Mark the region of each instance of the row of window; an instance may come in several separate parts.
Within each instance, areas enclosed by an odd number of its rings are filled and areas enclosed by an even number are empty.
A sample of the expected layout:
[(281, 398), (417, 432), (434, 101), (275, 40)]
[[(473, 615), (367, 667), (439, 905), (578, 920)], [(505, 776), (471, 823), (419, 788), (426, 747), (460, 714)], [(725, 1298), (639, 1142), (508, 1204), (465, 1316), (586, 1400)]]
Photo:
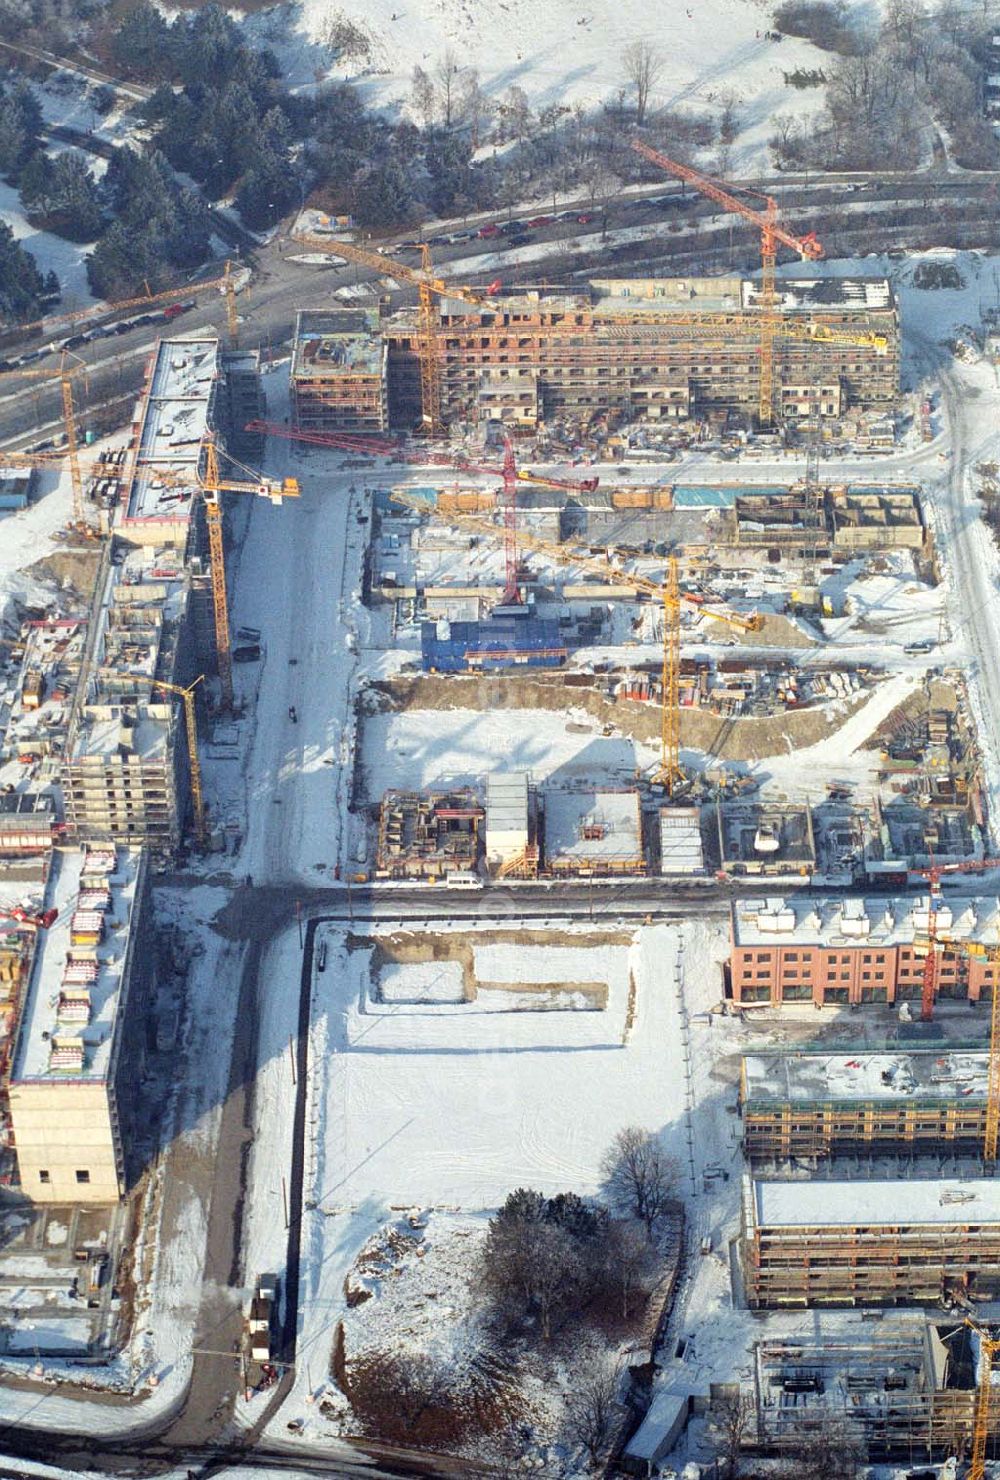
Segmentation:
[[(75, 1174), (75, 1180), (78, 1185), (84, 1185), (89, 1184), (91, 1179), (89, 1170), (85, 1169), (76, 1169)], [(50, 1171), (46, 1169), (39, 1169), (39, 1182), (44, 1185), (49, 1185), (51, 1181)]]

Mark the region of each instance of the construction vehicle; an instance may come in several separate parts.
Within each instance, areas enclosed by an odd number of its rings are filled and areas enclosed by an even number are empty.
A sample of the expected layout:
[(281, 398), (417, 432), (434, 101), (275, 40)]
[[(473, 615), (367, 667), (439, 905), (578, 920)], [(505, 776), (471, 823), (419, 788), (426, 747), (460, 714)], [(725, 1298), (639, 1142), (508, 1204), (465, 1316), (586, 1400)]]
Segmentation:
[(39, 913), (20, 905), (11, 905), (0, 902), (0, 918), (5, 918), (31, 927), (37, 930), (47, 930), (53, 925), (58, 917), (58, 909), (50, 908)]
[[(761, 427), (770, 427), (774, 418), (774, 345), (777, 338), (802, 338), (821, 344), (865, 346), (884, 353), (888, 343), (880, 336), (865, 333), (854, 334), (817, 323), (795, 325), (785, 322), (779, 311), (775, 285), (776, 256), (779, 244), (786, 246), (807, 262), (823, 258), (824, 250), (814, 232), (799, 236), (781, 226), (776, 198), (740, 187), (744, 192), (756, 196), (765, 203), (763, 211), (755, 210), (716, 182), (656, 150), (639, 139), (633, 139), (630, 146), (646, 160), (693, 187), (728, 211), (739, 215), (759, 228), (761, 243), (761, 283), (758, 314), (747, 329), (759, 336), (760, 376), (758, 406), (758, 417)], [(713, 316), (707, 314), (698, 320), (706, 329), (712, 327)], [(748, 331), (735, 323), (725, 326), (734, 333)]]
[(160, 689), (181, 698), (184, 710), (186, 742), (189, 764), (195, 844), (202, 850), (207, 842), (207, 831), (201, 767), (198, 749), (197, 722), (195, 706), (195, 696), (198, 685), (203, 682), (203, 674), (185, 687), (129, 670), (98, 665), (94, 670), (96, 676), (119, 680), (128, 679), (155, 689)]
[(480, 307), (501, 289), (498, 280), (482, 291), (449, 283), (435, 273), (428, 244), (420, 244), (421, 268), (416, 270), (353, 244), (304, 232), (294, 238), (297, 243), (310, 249), (339, 256), (345, 260), (370, 269), (399, 283), (417, 287), (420, 319), (418, 354), (421, 389), (421, 430), (428, 435), (436, 435), (443, 429), (441, 418), (440, 375), (436, 339), (438, 298), (447, 297)]

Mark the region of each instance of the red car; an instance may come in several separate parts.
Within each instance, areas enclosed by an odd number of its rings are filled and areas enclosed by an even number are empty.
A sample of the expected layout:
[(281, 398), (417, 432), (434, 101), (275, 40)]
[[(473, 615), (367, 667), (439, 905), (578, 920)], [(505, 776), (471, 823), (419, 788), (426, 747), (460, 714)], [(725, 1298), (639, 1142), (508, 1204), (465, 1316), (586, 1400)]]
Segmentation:
[(169, 320), (181, 315), (194, 306), (192, 303), (180, 303), (167, 306), (163, 311), (163, 318)]
[(552, 223), (552, 216), (540, 216), (529, 220), (526, 224), (530, 228), (538, 228), (546, 226)]
[(481, 238), (490, 238), (500, 234), (500, 227), (495, 223), (488, 223), (480, 227), (477, 234)]
[(590, 224), (593, 220), (593, 216), (590, 214), (585, 213), (577, 215), (576, 220), (578, 224)]

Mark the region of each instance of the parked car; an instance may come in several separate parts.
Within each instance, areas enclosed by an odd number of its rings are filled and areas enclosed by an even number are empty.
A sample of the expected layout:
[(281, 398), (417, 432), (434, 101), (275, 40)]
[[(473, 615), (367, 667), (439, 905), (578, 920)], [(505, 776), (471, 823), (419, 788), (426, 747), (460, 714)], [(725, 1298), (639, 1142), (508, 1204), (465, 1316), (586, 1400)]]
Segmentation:
[(553, 217), (546, 215), (542, 215), (528, 220), (526, 224), (530, 228), (534, 229), (544, 227), (553, 223)]
[(485, 224), (478, 229), (477, 235), (481, 238), (491, 238), (500, 234), (500, 226), (496, 223), (491, 222)]
[(181, 303), (168, 305), (163, 311), (163, 317), (167, 320), (171, 320), (183, 314), (191, 309), (195, 306), (193, 302), (185, 302)]
[(65, 350), (73, 350), (88, 341), (90, 335), (81, 333), (71, 336), (64, 341), (61, 347)]
[(588, 213), (582, 213), (576, 216), (576, 222), (583, 225), (590, 224), (594, 219), (592, 215)]

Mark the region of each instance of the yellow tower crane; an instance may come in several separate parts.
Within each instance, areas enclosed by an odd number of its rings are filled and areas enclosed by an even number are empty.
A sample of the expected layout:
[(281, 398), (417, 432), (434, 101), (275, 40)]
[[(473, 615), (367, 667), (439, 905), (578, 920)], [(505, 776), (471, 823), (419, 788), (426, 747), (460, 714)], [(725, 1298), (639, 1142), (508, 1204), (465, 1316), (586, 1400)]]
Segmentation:
[[(517, 548), (520, 554), (532, 552), (562, 566), (571, 566), (584, 572), (613, 578), (617, 584), (654, 598), (662, 605), (661, 716), (660, 763), (654, 779), (672, 796), (685, 777), (680, 762), (680, 708), (679, 704), (680, 618), (682, 604), (688, 603), (707, 616), (744, 633), (760, 630), (763, 620), (757, 612), (738, 613), (722, 605), (708, 603), (680, 588), (677, 556), (669, 556), (665, 579), (661, 582), (630, 572), (610, 559), (604, 560), (579, 550), (535, 537), (523, 529), (518, 530)], [(410, 495), (403, 489), (393, 489), (392, 500), (414, 511), (467, 529), (476, 534), (503, 539), (503, 530), (496, 527), (487, 516), (453, 511), (442, 512), (422, 498)]]
[(101, 677), (132, 681), (156, 689), (161, 689), (181, 699), (184, 712), (186, 744), (189, 763), (195, 845), (203, 849), (207, 840), (207, 834), (202, 775), (198, 750), (195, 699), (196, 687), (203, 682), (203, 674), (186, 687), (128, 670), (99, 666), (93, 671)]
[(651, 163), (687, 183), (728, 211), (740, 215), (759, 228), (761, 240), (761, 286), (757, 330), (760, 342), (759, 422), (763, 426), (771, 425), (774, 412), (774, 341), (782, 331), (775, 285), (777, 246), (783, 244), (799, 254), (803, 260), (814, 261), (824, 256), (824, 249), (813, 232), (799, 237), (780, 224), (776, 198), (765, 195), (763, 211), (750, 207), (716, 182), (654, 149), (641, 140), (632, 139), (632, 148)]
[[(300, 485), (296, 478), (270, 479), (239, 462), (230, 454), (219, 449), (213, 433), (209, 433), (203, 441), (196, 484), (204, 502), (209, 545), (217, 667), (220, 681), (222, 708), (232, 709), (233, 690), (231, 644), (222, 521), (221, 493), (255, 494), (279, 505), (287, 498), (300, 497)], [(138, 471), (166, 485), (191, 488), (191, 477), (163, 470), (153, 464), (146, 464)], [(245, 477), (224, 476), (221, 469), (222, 458)]]
[(991, 1398), (993, 1394), (992, 1376), (994, 1360), (1000, 1351), (1000, 1338), (991, 1335), (985, 1329), (967, 1317), (966, 1324), (980, 1339), (980, 1358), (974, 1410), (971, 1457), (967, 1480), (985, 1480), (986, 1470), (986, 1453), (989, 1437)]
[(65, 455), (68, 459), (71, 476), (74, 520), (82, 527), (86, 522), (82, 476), (79, 461), (75, 411), (73, 397), (73, 379), (80, 374), (86, 375), (88, 367), (79, 356), (64, 350), (61, 355), (58, 367), (31, 369), (17, 369), (0, 372), (4, 376), (15, 376), (34, 379), (58, 379), (60, 383), (66, 448)]
[(436, 337), (438, 299), (447, 296), (475, 306), (483, 306), (499, 288), (498, 282), (481, 291), (453, 284), (437, 275), (433, 267), (429, 246), (421, 244), (421, 268), (412, 269), (380, 254), (349, 243), (307, 233), (295, 236), (295, 241), (309, 249), (340, 256), (345, 260), (370, 269), (401, 284), (417, 286), (420, 321), (418, 354), (421, 389), (421, 429), (430, 436), (442, 430), (439, 364)]
[(200, 295), (216, 288), (226, 297), (227, 322), (231, 339), (236, 343), (237, 321), (235, 300), (237, 289), (230, 259), (225, 261), (223, 274), (219, 277), (178, 285), (154, 294), (149, 292), (144, 295), (113, 302), (101, 303), (86, 309), (63, 314), (56, 314), (37, 320), (12, 326), (4, 331), (5, 337), (32, 334), (38, 331), (56, 331), (71, 324), (83, 325), (135, 309), (164, 305), (180, 298), (197, 299)]

